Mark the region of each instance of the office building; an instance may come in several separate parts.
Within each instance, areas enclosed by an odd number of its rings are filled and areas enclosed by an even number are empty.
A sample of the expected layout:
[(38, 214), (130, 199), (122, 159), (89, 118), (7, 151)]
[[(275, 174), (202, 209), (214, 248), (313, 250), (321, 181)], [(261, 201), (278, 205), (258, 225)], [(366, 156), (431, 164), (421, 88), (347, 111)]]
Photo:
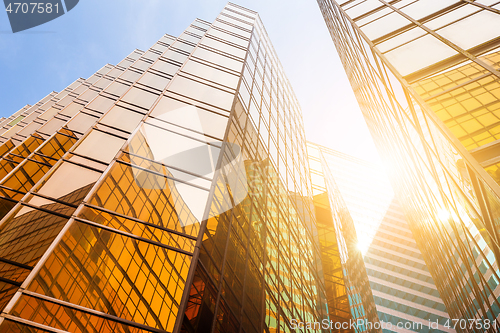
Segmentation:
[(317, 0), (319, 6), (378, 149), (389, 171), (397, 197), (404, 210), (408, 222), (451, 318), (464, 321), (473, 319), (479, 323), (479, 327), (462, 326), (461, 331), (496, 332), (500, 313), (499, 244), (500, 190), (496, 168), (498, 162), (497, 139), (500, 72), (498, 58), (500, 38), (499, 30), (500, 14), (498, 1), (448, 1), (416, 0), (387, 2), (382, 0)]
[[(60, 93), (52, 93), (35, 105), (28, 105), (0, 123), (0, 214), (0, 332), (6, 332), (279, 332), (290, 331), (291, 322), (317, 322), (342, 313), (342, 303), (327, 299), (324, 278), (328, 265), (322, 266), (312, 196), (302, 118), (299, 106), (257, 13), (229, 3), (213, 23), (196, 20), (177, 38), (165, 35), (147, 51), (136, 50), (116, 66), (106, 65), (88, 79), (79, 79)], [(339, 306), (338, 314), (331, 304)]]
[[(312, 178), (314, 199), (326, 195), (329, 199), (333, 219), (339, 244), (343, 244), (343, 249), (339, 251), (350, 295), (353, 317), (364, 319), (359, 313), (367, 307), (375, 307), (378, 319), (384, 326), (383, 332), (456, 332), (444, 326), (449, 319), (448, 313), (431, 276), (395, 196), (389, 181), (382, 167), (316, 144), (308, 143), (309, 160)], [(357, 268), (357, 278), (362, 277), (367, 283), (351, 279), (353, 270), (349, 266), (354, 257), (359, 261)], [(357, 287), (363, 284), (367, 286), (364, 291)], [(363, 302), (357, 302), (361, 297)], [(431, 321), (435, 326), (430, 327)]]

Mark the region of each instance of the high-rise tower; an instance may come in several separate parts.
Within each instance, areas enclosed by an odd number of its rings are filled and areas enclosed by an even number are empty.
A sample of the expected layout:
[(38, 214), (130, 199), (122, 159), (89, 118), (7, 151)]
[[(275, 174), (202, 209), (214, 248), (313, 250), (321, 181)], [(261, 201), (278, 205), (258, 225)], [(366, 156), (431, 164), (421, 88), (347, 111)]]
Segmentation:
[[(355, 319), (363, 318), (363, 308), (375, 307), (383, 331), (400, 332), (456, 332), (445, 325), (451, 322), (446, 309), (400, 207), (395, 197), (388, 179), (382, 167), (313, 143), (308, 143), (308, 149), (315, 203), (322, 196), (327, 196), (331, 214), (336, 231), (337, 243), (342, 245), (339, 251), (341, 262), (350, 296), (350, 306)], [(354, 270), (352, 261), (359, 261)], [(369, 321), (374, 322), (370, 316), (366, 316)], [(362, 302), (355, 302), (361, 298)]]
[(0, 242), (0, 332), (275, 332), (289, 330), (291, 321), (316, 322), (328, 317), (323, 276), (318, 274), (321, 266), (318, 241), (314, 230), (315, 222), (303, 125), (300, 108), (257, 13), (229, 3), (213, 23), (196, 20), (177, 38), (165, 35), (146, 52), (136, 50), (116, 66), (107, 65), (87, 80), (79, 79), (61, 93), (53, 93), (33, 106), (27, 106), (1, 123), (0, 196), (1, 205)]
[(500, 313), (500, 246), (500, 187), (490, 175), (496, 177), (497, 147), (499, 119), (497, 113), (500, 77), (498, 57), (500, 42), (500, 14), (498, 1), (440, 1), (424, 0), (404, 1), (362, 0), (317, 0), (375, 142), (388, 167), (396, 193), (408, 219), (409, 224), (451, 317), (461, 321), (475, 320), (481, 324), (477, 327), (462, 326), (463, 331), (496, 332)]

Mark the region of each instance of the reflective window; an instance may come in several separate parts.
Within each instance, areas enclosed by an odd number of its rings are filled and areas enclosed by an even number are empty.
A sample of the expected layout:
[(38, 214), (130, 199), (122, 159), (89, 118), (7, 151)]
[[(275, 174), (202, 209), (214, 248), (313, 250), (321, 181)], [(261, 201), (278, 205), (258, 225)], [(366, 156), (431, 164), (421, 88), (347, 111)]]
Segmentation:
[(130, 133), (135, 129), (145, 115), (120, 107), (115, 105), (100, 121), (100, 123), (123, 130)]
[(218, 65), (222, 66), (235, 71), (240, 72), (244, 63), (211, 51), (207, 50), (208, 49), (198, 47), (194, 53), (193, 52), (193, 57), (196, 57), (205, 61), (211, 62)]
[(234, 95), (216, 88), (179, 76), (177, 76), (172, 82), (169, 91), (175, 92), (205, 103), (213, 105), (226, 110), (230, 110), (234, 97)]
[[(101, 173), (92, 170), (67, 162), (62, 162), (52, 173), (49, 178), (43, 181), (36, 192), (56, 199), (70, 203), (75, 203), (82, 199), (90, 190), (101, 174)], [(75, 175), (79, 175), (76, 178)]]
[[(30, 290), (92, 309), (98, 310), (106, 313), (142, 324), (171, 332), (174, 324), (191, 260), (190, 256), (155, 245), (98, 228), (75, 222), (65, 234), (43, 266), (33, 282), (29, 286)], [(50, 273), (55, 271), (60, 273), (56, 275)]]
[[(160, 173), (149, 171), (145, 168), (135, 167), (122, 163), (115, 163), (89, 202), (93, 205), (101, 207), (166, 228), (195, 236), (198, 234), (200, 220), (205, 208), (208, 192), (197, 188), (168, 179)], [(162, 173), (169, 175), (168, 171)]]
[(437, 33), (456, 44), (463, 49), (468, 49), (487, 41), (498, 37), (498, 31), (500, 31), (500, 15), (484, 10), (471, 16), (470, 16), (437, 31)]
[(395, 12), (390, 13), (390, 14), (380, 18), (375, 21), (368, 24), (362, 27), (361, 30), (367, 35), (369, 39), (374, 40), (385, 35), (390, 33), (411, 23), (412, 22)]
[(440, 10), (457, 3), (460, 3), (460, 1), (454, 0), (441, 0), (437, 1), (431, 0), (419, 0), (405, 7), (401, 8), (401, 11), (416, 20), (418, 20), (429, 15), (439, 11)]
[(393, 64), (400, 74), (404, 76), (430, 65), (454, 55), (458, 52), (440, 41), (431, 35), (426, 35), (391, 51), (386, 54), (387, 59)]
[(78, 145), (74, 152), (77, 154), (85, 156), (101, 161), (105, 163), (110, 163), (123, 145), (125, 140), (102, 132), (97, 130), (92, 130)]
[(201, 44), (202, 44), (215, 49), (229, 54), (243, 59), (244, 58), (246, 53), (245, 50), (240, 49), (227, 44), (208, 37), (204, 37), (201, 42)]
[(165, 121), (203, 133), (204, 133), (222, 140), (227, 126), (227, 122), (228, 118), (176, 100), (168, 97), (163, 97), (153, 110), (151, 116)]
[(166, 245), (186, 251), (193, 252), (195, 247), (196, 240), (194, 239), (179, 235), (157, 227), (153, 225), (148, 224), (129, 219), (125, 217), (100, 210), (94, 207), (85, 206), (80, 212), (79, 217), (122, 231)]
[(164, 61), (160, 59), (160, 60), (153, 65), (152, 68), (153, 69), (157, 70), (166, 74), (168, 74), (172, 76), (178, 71), (179, 67), (178, 65), (175, 65), (168, 62)]
[(158, 97), (158, 95), (149, 92), (135, 87), (134, 87), (129, 91), (122, 97), (122, 101), (136, 105), (141, 107), (145, 109), (149, 109), (153, 104)]
[(68, 122), (67, 127), (72, 130), (76, 131), (80, 133), (85, 133), (98, 119), (98, 118), (85, 113), (79, 113), (79, 114), (75, 116), (72, 120)]
[(206, 65), (196, 61), (190, 60), (184, 66), (182, 70), (183, 72), (187, 72), (205, 79), (231, 88), (236, 89), (237, 85), (239, 81), (239, 77)]
[(130, 86), (123, 84), (119, 82), (115, 82), (111, 84), (105, 91), (111, 94), (115, 95), (119, 97), (123, 95), (129, 88)]
[(163, 91), (167, 85), (170, 80), (161, 76), (153, 74), (147, 71), (144, 75), (138, 82), (147, 86), (149, 86), (158, 90)]

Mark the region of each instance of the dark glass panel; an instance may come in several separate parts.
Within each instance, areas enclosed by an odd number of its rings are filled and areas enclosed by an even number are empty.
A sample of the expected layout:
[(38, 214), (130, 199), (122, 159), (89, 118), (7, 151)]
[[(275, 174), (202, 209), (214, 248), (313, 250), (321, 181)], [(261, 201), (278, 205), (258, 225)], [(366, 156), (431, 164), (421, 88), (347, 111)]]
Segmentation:
[(183, 321), (181, 332), (186, 333), (200, 333), (205, 332), (211, 328), (213, 322), (214, 316), (216, 299), (217, 295), (216, 288), (210, 280), (202, 267), (198, 266), (192, 283)]
[(4, 320), (4, 321), (0, 326), (0, 331), (3, 333), (45, 333), (50, 332), (45, 330), (35, 328), (21, 323), (9, 320)]
[[(2, 311), (7, 304), (18, 289), (19, 287), (15, 285), (1, 281), (0, 282), (0, 311)], [(0, 331), (4, 333), (4, 328), (0, 325)]]
[(58, 234), (68, 219), (35, 209), (23, 206), (18, 208), (16, 213), (14, 214), (0, 226), (0, 258), (2, 258), (20, 263), (25, 265), (34, 266), (47, 249)]

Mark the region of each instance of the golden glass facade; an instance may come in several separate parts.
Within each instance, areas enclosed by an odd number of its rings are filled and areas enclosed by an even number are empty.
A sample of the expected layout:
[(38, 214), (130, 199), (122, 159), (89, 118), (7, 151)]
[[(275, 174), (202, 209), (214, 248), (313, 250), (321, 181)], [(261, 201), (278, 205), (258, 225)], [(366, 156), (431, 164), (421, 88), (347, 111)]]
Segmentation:
[[(34, 106), (27, 106), (0, 123), (0, 214), (0, 332), (124, 332), (289, 332), (291, 321), (314, 322), (341, 316), (339, 311), (329, 308), (323, 270), (333, 268), (334, 264), (322, 266), (302, 118), (300, 108), (257, 13), (229, 3), (212, 24), (198, 19), (177, 38), (165, 35), (147, 51), (136, 50), (116, 66), (107, 65), (88, 79), (78, 79), (61, 93), (52, 93)], [(345, 307), (345, 299), (338, 304), (340, 312)]]
[[(498, 154), (496, 148), (498, 119), (497, 115), (499, 74), (498, 69), (500, 6), (499, 1), (415, 0), (386, 1), (380, 0), (317, 0), (378, 149), (387, 164), (397, 196), (403, 207), (411, 229), (452, 319), (498, 322), (500, 311), (499, 230), (500, 185), (495, 181)], [(461, 329), (472, 332), (496, 332), (496, 327), (485, 325), (489, 327)]]

